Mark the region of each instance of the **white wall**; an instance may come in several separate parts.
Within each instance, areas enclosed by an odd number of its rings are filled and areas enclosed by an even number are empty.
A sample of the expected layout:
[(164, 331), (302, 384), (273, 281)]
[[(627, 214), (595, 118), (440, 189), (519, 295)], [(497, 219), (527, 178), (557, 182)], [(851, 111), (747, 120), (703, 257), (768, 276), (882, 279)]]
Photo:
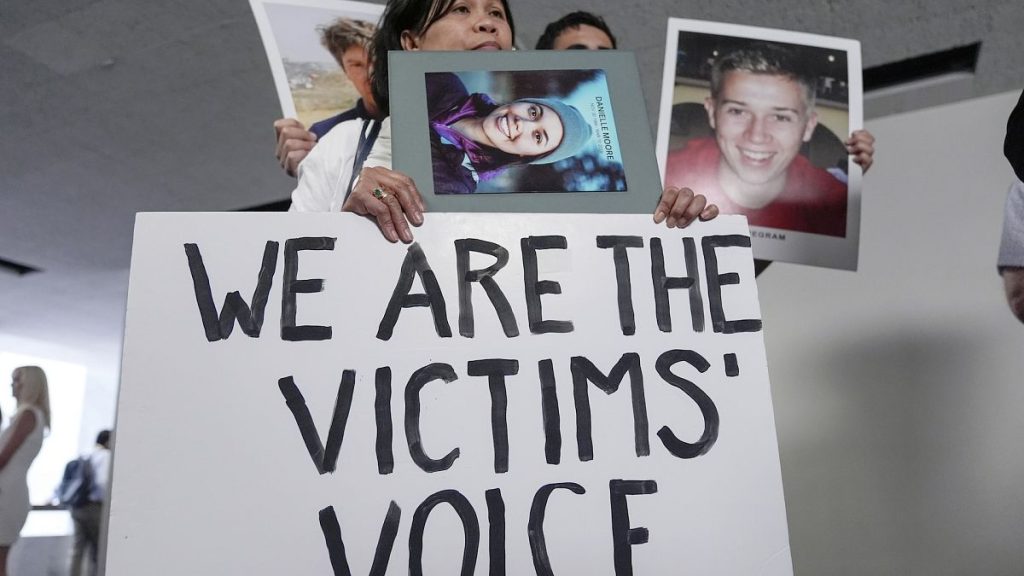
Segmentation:
[(759, 279), (794, 559), (798, 575), (1024, 575), (1024, 325), (1014, 320), (1007, 308), (995, 266), (1005, 195), (1012, 173), (1001, 152), (1006, 119), (1020, 92), (1015, 92), (886, 118), (867, 124), (877, 138), (877, 163), (866, 177), (859, 273), (846, 273), (785, 264), (772, 265)]

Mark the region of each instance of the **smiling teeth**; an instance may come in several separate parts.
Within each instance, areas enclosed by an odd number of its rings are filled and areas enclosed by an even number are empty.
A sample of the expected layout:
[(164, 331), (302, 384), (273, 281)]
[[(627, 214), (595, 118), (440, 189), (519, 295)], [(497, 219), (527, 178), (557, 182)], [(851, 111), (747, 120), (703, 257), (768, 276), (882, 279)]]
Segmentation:
[(769, 152), (756, 152), (743, 150), (743, 155), (753, 160), (757, 161), (761, 161), (769, 159), (773, 154)]
[(500, 130), (506, 138), (511, 138), (510, 132), (509, 121), (507, 115), (499, 118), (498, 121), (499, 128)]

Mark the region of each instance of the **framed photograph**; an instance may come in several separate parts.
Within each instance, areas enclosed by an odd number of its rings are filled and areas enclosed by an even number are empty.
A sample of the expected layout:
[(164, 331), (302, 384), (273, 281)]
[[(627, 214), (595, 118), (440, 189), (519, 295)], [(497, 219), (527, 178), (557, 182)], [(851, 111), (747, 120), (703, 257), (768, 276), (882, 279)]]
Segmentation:
[(751, 229), (756, 258), (856, 270), (858, 257), (862, 171), (848, 154), (843, 141), (863, 125), (860, 44), (854, 40), (762, 28), (671, 18), (669, 23), (657, 142), (659, 164), (667, 186), (688, 187), (717, 203), (723, 213), (746, 215)]
[(368, 39), (372, 35), (383, 9), (383, 5), (347, 0), (249, 0), (267, 55), (284, 116), (297, 118), (307, 127), (353, 108), (360, 97), (358, 82), (368, 78), (368, 67), (360, 69), (366, 62), (350, 61), (348, 70), (343, 68), (344, 48), (356, 40)]
[(652, 213), (662, 190), (632, 53), (589, 53), (581, 51), (519, 53), (391, 52), (390, 61), (393, 167), (412, 176), (432, 211), (461, 212), (563, 212)]

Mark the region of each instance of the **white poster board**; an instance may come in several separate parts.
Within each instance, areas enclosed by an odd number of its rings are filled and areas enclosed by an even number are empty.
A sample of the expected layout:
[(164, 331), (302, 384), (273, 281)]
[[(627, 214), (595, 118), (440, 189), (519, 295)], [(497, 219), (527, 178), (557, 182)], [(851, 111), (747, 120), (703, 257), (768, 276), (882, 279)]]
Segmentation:
[(792, 574), (774, 420), (746, 225), (740, 217), (723, 217), (682, 230), (653, 225), (647, 215), (429, 214), (412, 247), (386, 244), (373, 224), (352, 214), (139, 214), (136, 225), (117, 427), (107, 557), (107, 576), (326, 574)]

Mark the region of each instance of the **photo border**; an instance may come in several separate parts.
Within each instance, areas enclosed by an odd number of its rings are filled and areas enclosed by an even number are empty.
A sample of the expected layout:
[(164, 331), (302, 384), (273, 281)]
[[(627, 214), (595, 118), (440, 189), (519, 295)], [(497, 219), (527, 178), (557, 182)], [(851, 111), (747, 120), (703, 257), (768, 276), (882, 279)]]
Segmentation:
[[(591, 213), (653, 213), (662, 192), (662, 187), (634, 54), (626, 51), (551, 51), (482, 53), (464, 52), (396, 52), (389, 52), (390, 101), (392, 129), (393, 168), (412, 177), (431, 211), (444, 212)], [(605, 71), (628, 190), (617, 192), (525, 192), (494, 194), (438, 195), (434, 193), (429, 132), (426, 128), (427, 111), (424, 73), (432, 72), (566, 70), (567, 69), (601, 69)]]
[[(775, 29), (689, 19), (670, 18), (668, 22), (656, 145), (659, 170), (664, 180), (671, 119), (679, 34), (687, 32), (744, 38), (840, 50), (847, 53), (847, 74), (849, 127), (846, 136), (863, 127), (863, 94), (861, 48), (857, 40)], [(778, 228), (751, 226), (752, 246), (755, 258), (851, 270), (856, 270), (858, 265), (861, 210), (862, 168), (851, 160), (848, 175), (846, 237), (842, 238)]]

